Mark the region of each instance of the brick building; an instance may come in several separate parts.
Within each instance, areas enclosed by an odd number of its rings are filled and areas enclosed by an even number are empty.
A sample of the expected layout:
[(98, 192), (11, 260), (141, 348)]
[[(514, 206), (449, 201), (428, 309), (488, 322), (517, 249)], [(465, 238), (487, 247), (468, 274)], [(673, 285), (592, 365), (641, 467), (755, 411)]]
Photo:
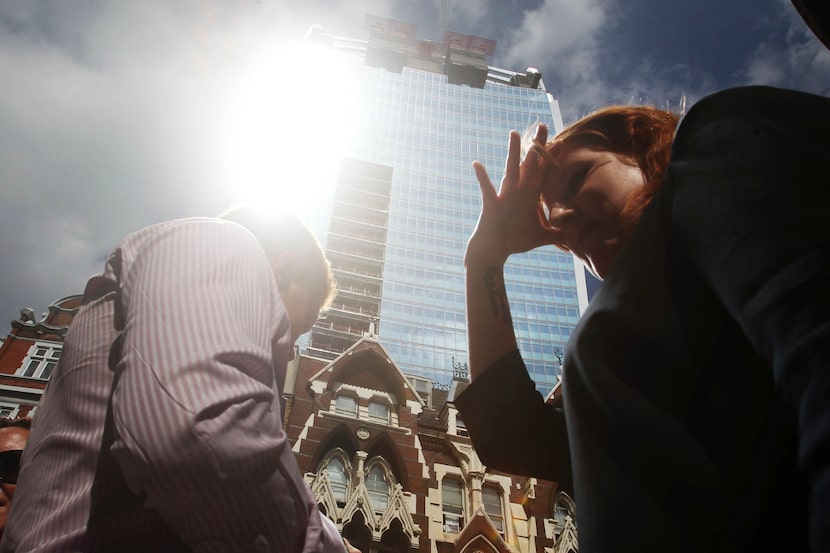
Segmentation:
[[(490, 470), (480, 462), (452, 400), (468, 385), (465, 367), (456, 364), (451, 385), (437, 388), (426, 378), (404, 375), (370, 328), (368, 332), (333, 361), (300, 354), (289, 364), (284, 391), (284, 423), (299, 464), (323, 512), (335, 521), (344, 536), (366, 553), (456, 553), (480, 551), (488, 553), (567, 553), (578, 550), (573, 501), (552, 482), (514, 476)], [(60, 355), (64, 336), (82, 301), (76, 294), (56, 301), (38, 322), (31, 309), (23, 309), (0, 346), (0, 415), (15, 417), (32, 416)]]
[(345, 537), (365, 552), (401, 552), (445, 553), (471, 551), (530, 553), (577, 551), (573, 501), (559, 490), (556, 483), (515, 476), (489, 470), (480, 462), (452, 400), (468, 385), (465, 367), (455, 366), (455, 376), (448, 389), (431, 388), (431, 382), (403, 374), (371, 330), (332, 362), (300, 355), (290, 367), (286, 385), (285, 422), (299, 465), (319, 502), (321, 510), (336, 522)]
[(21, 309), (19, 317), (11, 322), (12, 329), (0, 345), (0, 416), (22, 418), (33, 415), (50, 376), (60, 357), (65, 334), (80, 305), (82, 296), (72, 294), (49, 305), (49, 310), (38, 319), (32, 309), (27, 308)]

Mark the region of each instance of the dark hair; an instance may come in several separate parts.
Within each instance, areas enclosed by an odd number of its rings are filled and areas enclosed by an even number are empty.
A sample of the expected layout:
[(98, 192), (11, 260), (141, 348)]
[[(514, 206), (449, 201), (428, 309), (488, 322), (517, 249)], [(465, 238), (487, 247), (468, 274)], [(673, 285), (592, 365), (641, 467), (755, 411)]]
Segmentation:
[(16, 427), (25, 429), (29, 430), (31, 426), (31, 418), (16, 418), (0, 417), (0, 428), (5, 428)]
[(597, 151), (607, 151), (619, 155), (622, 159), (630, 161), (638, 166), (645, 178), (645, 185), (629, 199), (624, 212), (633, 216), (633, 220), (637, 220), (656, 193), (668, 168), (674, 135), (680, 118), (671, 112), (647, 106), (610, 106), (597, 111), (575, 122), (556, 136), (555, 140), (561, 140), (570, 146), (582, 147)]
[(329, 262), (325, 256), (319, 242), (310, 229), (296, 216), (287, 212), (266, 214), (245, 204), (231, 208), (220, 215), (221, 219), (236, 223), (246, 228), (258, 239), (268, 258), (275, 257), (284, 252), (290, 252), (297, 258), (300, 274), (296, 276), (306, 281), (318, 283), (320, 309), (324, 310), (330, 306), (336, 292), (336, 285)]

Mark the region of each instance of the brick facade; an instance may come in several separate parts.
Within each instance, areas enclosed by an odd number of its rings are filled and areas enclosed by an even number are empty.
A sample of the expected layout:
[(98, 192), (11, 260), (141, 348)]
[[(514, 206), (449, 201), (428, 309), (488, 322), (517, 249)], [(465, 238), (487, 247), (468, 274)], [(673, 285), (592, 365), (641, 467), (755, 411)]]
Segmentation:
[[(459, 553), (467, 551), (526, 553), (566, 553), (578, 550), (573, 502), (558, 490), (557, 483), (499, 473), (482, 465), (452, 402), (468, 383), (464, 371), (458, 371), (449, 389), (432, 388), (428, 394), (416, 389), (414, 378), (403, 375), (371, 330), (333, 361), (300, 354), (288, 366), (283, 407), (285, 427), (300, 466), (322, 509), (363, 553)], [(0, 407), (9, 410), (8, 415), (22, 417), (34, 414), (51, 372), (49, 363), (57, 360), (67, 330), (80, 305), (81, 296), (73, 295), (55, 302), (38, 322), (30, 310), (23, 310), (0, 346)], [(457, 512), (453, 511), (445, 480), (461, 492)]]

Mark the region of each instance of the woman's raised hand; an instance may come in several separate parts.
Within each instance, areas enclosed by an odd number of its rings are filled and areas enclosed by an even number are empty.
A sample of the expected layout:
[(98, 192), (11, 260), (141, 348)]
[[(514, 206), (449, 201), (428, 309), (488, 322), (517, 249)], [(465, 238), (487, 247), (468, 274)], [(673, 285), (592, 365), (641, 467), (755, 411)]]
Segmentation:
[[(497, 192), (483, 165), (474, 161), (474, 169), (481, 189), (483, 204), (479, 220), (467, 247), (465, 263), (477, 260), (493, 263), (504, 263), (509, 255), (526, 251), (545, 245), (561, 242), (561, 232), (550, 225), (540, 204), (540, 195), (545, 176), (551, 166), (534, 148), (529, 151), (524, 161), (521, 161), (521, 139), (517, 131), (511, 131), (509, 142), (509, 152), (500, 188)], [(545, 125), (538, 126), (534, 143), (544, 145), (547, 139), (547, 129)]]

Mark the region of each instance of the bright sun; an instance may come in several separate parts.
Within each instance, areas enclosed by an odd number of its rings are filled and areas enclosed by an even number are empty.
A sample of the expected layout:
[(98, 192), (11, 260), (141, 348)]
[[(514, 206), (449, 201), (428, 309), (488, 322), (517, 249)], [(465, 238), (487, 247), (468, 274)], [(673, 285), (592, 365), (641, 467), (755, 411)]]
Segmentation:
[(333, 189), (345, 144), (349, 137), (354, 113), (356, 109), (354, 71), (349, 71), (349, 63), (338, 54), (327, 49), (306, 43), (274, 52), (255, 61), (240, 82), (231, 104), (228, 118), (224, 164), (227, 182), (232, 186), (236, 202), (243, 202), (268, 210), (286, 210), (302, 214)]

